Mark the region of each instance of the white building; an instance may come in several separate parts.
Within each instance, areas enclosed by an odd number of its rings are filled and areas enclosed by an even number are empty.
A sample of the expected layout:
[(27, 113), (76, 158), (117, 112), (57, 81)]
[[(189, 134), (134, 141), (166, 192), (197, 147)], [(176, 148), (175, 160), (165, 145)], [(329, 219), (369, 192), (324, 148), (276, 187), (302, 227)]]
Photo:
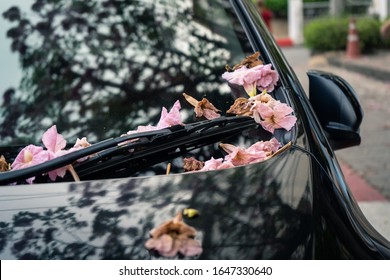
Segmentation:
[[(302, 0), (288, 0), (288, 33), (289, 37), (293, 42), (295, 44), (302, 44), (303, 42), (304, 11), (305, 7)], [(379, 17), (379, 19), (384, 20), (390, 16), (390, 0), (371, 0), (371, 4), (369, 8), (369, 13)], [(363, 1), (355, 0), (329, 0), (329, 14), (337, 16), (343, 14), (347, 5), (351, 5), (358, 4)]]

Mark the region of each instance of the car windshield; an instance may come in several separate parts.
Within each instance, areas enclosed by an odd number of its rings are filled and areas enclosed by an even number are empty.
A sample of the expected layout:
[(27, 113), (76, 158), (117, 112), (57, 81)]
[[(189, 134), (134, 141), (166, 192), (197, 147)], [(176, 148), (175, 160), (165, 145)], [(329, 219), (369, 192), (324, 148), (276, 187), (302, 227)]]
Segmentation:
[[(13, 57), (17, 57), (18, 73), (5, 79), (1, 83), (0, 101), (2, 109), (0, 113), (0, 155), (5, 155), (10, 163), (15, 158), (22, 148), (30, 144), (40, 145), (44, 143), (47, 149), (48, 135), (42, 136), (54, 125), (63, 138), (68, 141), (68, 145), (85, 136), (91, 144), (113, 137), (117, 137), (129, 131), (140, 132), (140, 127), (149, 127), (161, 122), (163, 109), (167, 112), (180, 101), (181, 123), (194, 123), (194, 108), (183, 96), (183, 92), (196, 100), (208, 99), (221, 112), (225, 112), (231, 107), (238, 95), (222, 78), (226, 65), (234, 65), (254, 52), (244, 31), (228, 1), (171, 1), (167, 0), (139, 1), (130, 0), (126, 1), (99, 0), (87, 1), (48, 1), (37, 0), (16, 2), (10, 1), (1, 4), (3, 18), (1, 23), (2, 33), (7, 39), (3, 41), (1, 56), (8, 57), (11, 49)], [(204, 159), (214, 156), (219, 147), (217, 143), (197, 152), (197, 158)], [(2, 63), (2, 73), (7, 73), (8, 64)], [(23, 159), (32, 157), (34, 153), (30, 149)], [(270, 140), (271, 133), (265, 137), (257, 135), (259, 139)], [(236, 143), (243, 141), (237, 138)]]
[[(3, 35), (8, 37), (3, 43), (1, 56), (8, 57), (10, 48), (19, 59), (20, 82), (11, 84), (6, 80), (2, 80), (0, 127), (1, 145), (22, 145), (41, 142), (42, 133), (54, 123), (65, 139), (75, 139), (81, 135), (93, 142), (120, 135), (140, 125), (157, 124), (162, 107), (171, 108), (175, 101), (185, 92), (196, 98), (211, 97), (221, 111), (232, 103), (231, 89), (220, 79), (226, 64), (238, 61), (252, 51), (244, 38), (242, 30), (228, 5), (222, 1), (130, 1), (25, 1), (17, 7), (11, 0), (7, 7), (3, 2)], [(182, 101), (184, 121), (191, 121), (192, 114)], [(7, 73), (8, 64), (2, 63), (2, 73)]]

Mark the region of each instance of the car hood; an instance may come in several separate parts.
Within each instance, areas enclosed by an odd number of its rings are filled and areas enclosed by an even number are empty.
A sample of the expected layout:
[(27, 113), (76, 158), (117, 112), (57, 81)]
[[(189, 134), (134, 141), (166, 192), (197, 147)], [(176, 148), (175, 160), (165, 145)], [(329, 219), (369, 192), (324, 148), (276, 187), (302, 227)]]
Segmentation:
[(270, 159), (260, 163), (217, 171), (185, 173), (175, 175), (132, 178), (71, 183), (43, 184), (36, 186), (9, 186), (0, 188), (0, 218), (1, 222), (0, 251), (0, 259), (102, 259), (149, 259), (162, 257), (154, 252), (147, 250), (144, 245), (149, 238), (151, 230), (187, 208), (197, 209), (199, 215), (192, 218), (185, 217), (184, 222), (197, 230), (195, 239), (200, 241), (204, 252), (193, 258), (206, 259), (243, 259), (308, 258), (310, 253), (312, 230), (311, 226), (312, 210), (310, 163), (310, 157), (298, 150), (291, 149)]

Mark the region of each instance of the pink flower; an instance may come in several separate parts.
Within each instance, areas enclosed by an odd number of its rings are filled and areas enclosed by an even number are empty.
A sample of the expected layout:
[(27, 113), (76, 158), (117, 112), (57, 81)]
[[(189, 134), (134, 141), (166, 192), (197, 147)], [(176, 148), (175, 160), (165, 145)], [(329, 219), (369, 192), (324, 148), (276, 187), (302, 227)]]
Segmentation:
[(161, 129), (169, 127), (176, 125), (182, 125), (180, 112), (181, 106), (179, 101), (177, 99), (169, 113), (165, 107), (163, 107), (160, 119), (157, 125), (157, 129)]
[(247, 93), (252, 97), (256, 95), (256, 88), (262, 91), (266, 89), (269, 92), (273, 91), (276, 84), (279, 78), (279, 76), (276, 71), (271, 69), (271, 64), (264, 65), (260, 64), (252, 68), (248, 68), (244, 66), (237, 69), (232, 72), (225, 72), (222, 76), (222, 78), (233, 84), (242, 85)]
[(243, 86), (248, 95), (252, 96), (256, 95), (256, 87), (257, 81), (261, 76), (261, 70), (263, 66), (264, 65), (259, 65), (257, 66), (252, 68), (248, 68), (245, 66), (241, 67), (237, 69), (232, 72), (226, 72), (222, 74), (222, 78), (226, 80), (230, 83), (239, 85)]
[(217, 170), (234, 167), (263, 161), (267, 159), (271, 156), (278, 151), (281, 145), (276, 138), (272, 138), (271, 140), (267, 141), (259, 141), (252, 145), (248, 148), (244, 148), (230, 144), (220, 144), (220, 147), (228, 154), (223, 158), (216, 159), (212, 158), (204, 163), (204, 167), (199, 171), (204, 171)]
[(257, 81), (257, 87), (260, 91), (267, 90), (268, 92), (272, 92), (279, 79), (279, 75), (276, 71), (271, 69), (271, 64), (266, 64), (268, 65), (261, 65), (259, 66), (263, 66), (262, 69), (261, 75), (263, 75)]
[(267, 156), (272, 154), (276, 152), (280, 147), (281, 149), (281, 145), (279, 142), (276, 138), (272, 138), (271, 140), (267, 141), (259, 141), (250, 146), (247, 150), (250, 153), (266, 152), (267, 154)]
[(250, 102), (255, 102), (255, 103), (259, 102), (264, 103), (270, 103), (274, 101), (277, 101), (269, 94), (268, 93), (266, 89), (265, 88), (262, 92), (262, 93), (250, 98), (249, 99)]
[[(66, 146), (66, 141), (62, 135), (58, 134), (57, 130), (56, 125), (54, 125), (46, 131), (43, 135), (42, 137), (42, 141), (44, 145), (47, 149), (49, 156), (49, 160), (51, 160), (58, 157), (68, 153), (70, 151), (65, 151), (64, 149)], [(65, 175), (67, 170), (67, 166), (65, 166), (48, 172), (49, 178), (53, 181), (55, 181), (57, 177), (59, 177), (63, 178)]]
[(84, 137), (80, 139), (78, 137), (76, 141), (76, 142), (73, 147), (75, 149), (80, 149), (85, 148), (90, 146), (92, 145), (88, 142), (86, 137)]
[(218, 165), (216, 169), (222, 169), (222, 165), (225, 165), (224, 168), (235, 166), (239, 166), (254, 163), (263, 161), (267, 159), (281, 147), (281, 145), (276, 138), (273, 138), (269, 141), (260, 141), (252, 145), (248, 148), (244, 148), (232, 145), (233, 144), (220, 144), (220, 146), (224, 151), (228, 153), (225, 157), (223, 162)]
[[(12, 164), (12, 169), (14, 170), (21, 169), (36, 165), (44, 162), (48, 160), (49, 159), (49, 155), (47, 151), (43, 150), (43, 148), (38, 146), (32, 145), (28, 145), (28, 146), (22, 149), (17, 156)], [(35, 175), (34, 177), (29, 178), (26, 180), (30, 185), (35, 179)]]
[(273, 101), (273, 102), (266, 104), (260, 102), (256, 103), (253, 107), (253, 116), (256, 122), (260, 123), (264, 129), (274, 134), (274, 130), (277, 129), (282, 128), (288, 131), (294, 126), (297, 120), (295, 116), (290, 115), (293, 111), (291, 107), (284, 103), (277, 101)]
[(54, 125), (46, 131), (43, 135), (42, 137), (42, 141), (45, 146), (50, 153), (55, 155), (56, 153), (60, 151), (66, 147), (66, 141), (62, 135), (58, 134), (57, 130), (56, 125)]
[(223, 160), (222, 158), (216, 159), (213, 158), (213, 157), (209, 160), (205, 161), (204, 166), (200, 171), (202, 171), (217, 170), (222, 164)]
[(221, 165), (219, 165), (217, 169), (219, 170), (224, 169), (226, 169), (231, 168), (236, 166), (230, 161), (224, 160)]
[[(69, 153), (77, 151), (81, 149), (86, 148), (92, 145), (88, 142), (86, 137), (80, 138), (82, 139), (77, 138), (76, 142), (73, 147), (68, 150)], [(84, 161), (90, 157), (91, 156), (85, 156), (85, 157), (78, 159), (77, 162), (81, 162)]]
[(230, 162), (235, 166), (245, 165), (248, 164), (262, 161), (266, 159), (268, 155), (267, 155), (266, 151), (253, 149), (251, 150), (239, 147), (229, 144), (220, 144), (220, 147), (228, 153), (224, 158), (226, 162)]
[(127, 132), (128, 135), (136, 133), (151, 131), (165, 128), (170, 127), (176, 125), (182, 125), (180, 112), (181, 106), (179, 101), (177, 100), (174, 104), (171, 110), (170, 109), (169, 113), (165, 107), (162, 108), (160, 119), (157, 125), (155, 126), (151, 125), (143, 126), (138, 126), (136, 130), (132, 130)]
[(155, 126), (149, 125), (145, 126), (141, 125), (139, 126), (138, 126), (136, 130), (132, 130), (127, 132), (128, 135), (138, 133), (151, 131), (159, 129)]

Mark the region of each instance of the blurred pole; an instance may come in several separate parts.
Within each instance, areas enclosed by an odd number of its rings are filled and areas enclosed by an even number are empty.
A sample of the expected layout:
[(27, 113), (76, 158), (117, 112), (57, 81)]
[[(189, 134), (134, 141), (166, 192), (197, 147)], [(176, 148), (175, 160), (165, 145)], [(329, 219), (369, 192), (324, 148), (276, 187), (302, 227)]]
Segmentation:
[(330, 0), (329, 4), (330, 6), (330, 15), (333, 16), (341, 16), (343, 13), (345, 9), (345, 0)]
[(288, 3), (288, 33), (290, 38), (293, 42), (295, 45), (299, 45), (303, 43), (303, 5), (302, 0), (289, 0)]

